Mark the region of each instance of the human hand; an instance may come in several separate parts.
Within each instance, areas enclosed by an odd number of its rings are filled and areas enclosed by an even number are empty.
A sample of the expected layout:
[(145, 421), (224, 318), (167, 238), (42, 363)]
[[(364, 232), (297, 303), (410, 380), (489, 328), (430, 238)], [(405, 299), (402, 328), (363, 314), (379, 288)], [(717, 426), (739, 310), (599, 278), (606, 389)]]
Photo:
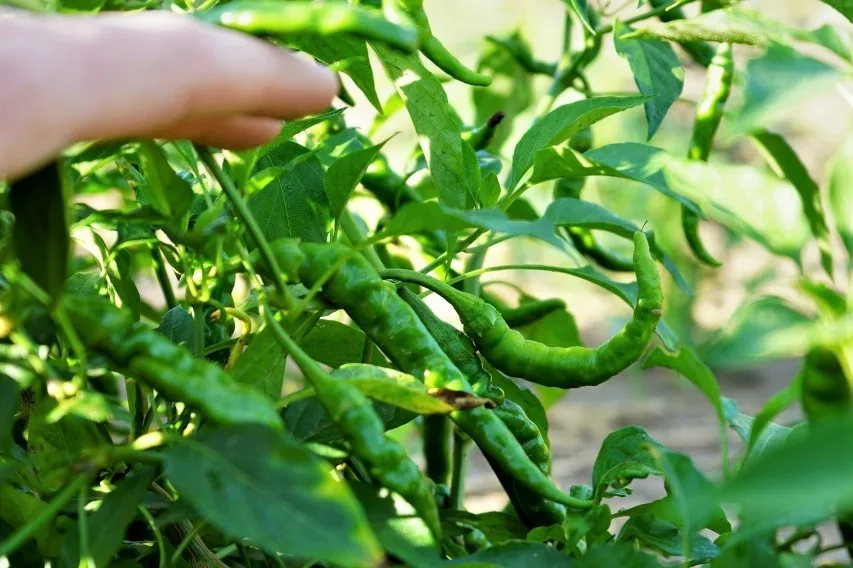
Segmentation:
[(256, 38), (204, 24), (190, 17), (164, 12), (86, 16), (33, 15), (28, 13), (0, 12), (0, 178), (14, 179), (44, 164), (76, 141), (141, 137), (152, 138), (187, 139), (222, 148), (240, 149), (262, 144), (274, 138), (281, 128), (280, 121), (327, 109), (338, 89), (334, 74), (319, 65)]

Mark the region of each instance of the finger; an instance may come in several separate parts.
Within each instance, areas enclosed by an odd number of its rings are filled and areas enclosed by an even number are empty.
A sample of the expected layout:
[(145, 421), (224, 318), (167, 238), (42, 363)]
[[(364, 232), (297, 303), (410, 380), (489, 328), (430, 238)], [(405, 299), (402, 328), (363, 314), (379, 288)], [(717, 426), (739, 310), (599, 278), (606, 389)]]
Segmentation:
[(254, 117), (239, 116), (235, 117), (200, 119), (193, 120), (176, 125), (163, 131), (151, 133), (151, 137), (170, 139), (189, 139), (205, 145), (234, 150), (243, 150), (263, 144), (273, 139), (281, 130), (281, 122), (274, 119)]

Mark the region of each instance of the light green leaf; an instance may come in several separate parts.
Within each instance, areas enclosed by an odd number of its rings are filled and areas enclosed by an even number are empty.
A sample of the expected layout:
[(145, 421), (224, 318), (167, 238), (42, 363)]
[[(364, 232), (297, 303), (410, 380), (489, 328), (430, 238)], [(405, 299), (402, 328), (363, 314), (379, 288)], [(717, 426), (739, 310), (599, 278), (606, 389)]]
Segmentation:
[(411, 375), (390, 369), (367, 364), (346, 364), (332, 372), (332, 376), (350, 382), (364, 394), (372, 399), (404, 409), (417, 414), (446, 414), (453, 411), (453, 407), (438, 398), (429, 395), (423, 383)]
[(791, 432), (791, 428), (772, 423), (767, 424), (755, 441), (752, 441), (752, 428), (756, 418), (741, 413), (736, 402), (732, 399), (723, 398), (723, 405), (727, 421), (743, 442), (750, 445), (750, 452), (745, 463), (782, 443)]
[(139, 198), (142, 203), (149, 204), (160, 213), (177, 219), (187, 212), (194, 198), (194, 194), (190, 185), (182, 178), (178, 176), (169, 163), (165, 152), (158, 144), (152, 141), (141, 141), (139, 155), (144, 176), (144, 182), (139, 188)]
[(165, 452), (165, 469), (170, 481), (178, 491), (210, 524), (232, 539), (245, 539), (271, 554), (285, 552), (298, 558), (305, 558), (351, 566), (373, 567), (382, 558), (379, 546), (357, 501), (344, 483), (334, 481), (325, 463), (285, 433), (254, 425), (242, 425), (233, 427), (203, 432), (196, 438), (180, 438)]
[[(336, 368), (348, 363), (361, 362), (365, 346), (366, 336), (362, 331), (354, 327), (332, 320), (321, 319), (317, 324), (299, 343), (303, 350), (315, 360), (325, 365)], [(385, 365), (385, 360), (379, 351), (374, 350), (371, 362), (375, 365)]]
[(246, 349), (229, 372), (235, 381), (248, 385), (266, 394), (273, 400), (277, 400), (281, 397), (282, 384), (284, 377), (286, 354), (277, 341), (270, 328), (265, 328), (254, 336)]
[(613, 568), (617, 566), (636, 568), (661, 568), (662, 566), (655, 557), (636, 549), (632, 544), (609, 544), (596, 546), (575, 563), (571, 564), (573, 568)]
[(649, 98), (644, 104), (648, 128), (647, 139), (651, 139), (655, 134), (671, 106), (680, 96), (683, 89), (684, 71), (677, 55), (668, 42), (658, 40), (638, 39), (626, 39), (623, 34), (631, 32), (632, 28), (617, 20), (614, 29), (614, 43), (617, 53), (628, 61), (638, 88), (642, 94)]
[(833, 275), (833, 267), (832, 248), (828, 223), (824, 210), (820, 189), (795, 151), (783, 137), (775, 133), (765, 130), (760, 130), (752, 134), (752, 138), (763, 152), (768, 163), (777, 175), (788, 180), (797, 191), (800, 197), (804, 213), (813, 235), (817, 241), (821, 252), (821, 261), (824, 268), (829, 275)]
[(644, 103), (649, 99), (645, 97), (635, 96), (626, 97), (602, 96), (587, 99), (558, 107), (539, 120), (523, 135), (514, 149), (510, 174), (506, 187), (511, 191), (516, 187), (533, 163), (536, 153), (546, 147), (558, 144), (566, 140), (579, 131), (607, 117)]
[(490, 208), (496, 205), (501, 194), (501, 189), (497, 174), (493, 172), (490, 172), (482, 177), (478, 198), (481, 208)]
[(577, 566), (573, 559), (552, 547), (539, 543), (519, 541), (513, 541), (503, 544), (492, 546), (471, 555), (445, 562), (447, 566), (467, 567), (480, 566), (497, 566), (505, 568), (572, 568)]
[(663, 472), (657, 461), (655, 449), (662, 447), (644, 429), (637, 426), (627, 426), (611, 433), (604, 439), (593, 467), (592, 480), (596, 498), (600, 499), (607, 496), (607, 488), (611, 487), (618, 491), (624, 489), (633, 479), (643, 479), (651, 475), (662, 475)]
[(404, 55), (385, 46), (371, 43), (371, 47), (375, 50), (404, 102), (419, 138), (420, 145), (426, 157), (432, 179), (437, 190), (440, 202), (445, 205), (461, 209), (473, 208), (474, 187), (468, 174), (460, 124), (439, 81), (421, 62), (417, 55)]
[(828, 189), (828, 201), (830, 210), (833, 217), (836, 229), (849, 255), (853, 258), (853, 137), (847, 137), (833, 158), (829, 176)]
[(331, 164), (325, 172), (324, 185), (327, 197), (330, 205), (332, 217), (337, 219), (345, 207), (351, 195), (370, 165), (378, 155), (385, 142), (346, 154), (340, 157)]
[(772, 43), (763, 56), (749, 60), (746, 70), (747, 77), (744, 92), (744, 103), (728, 123), (729, 127), (723, 131), (727, 137), (732, 137), (771, 125), (788, 115), (807, 98), (836, 84), (843, 76), (839, 70), (819, 60), (800, 54), (791, 47), (777, 43)]
[[(688, 529), (680, 529), (668, 521), (659, 519), (649, 515), (632, 516), (621, 528), (616, 538), (616, 542), (634, 542), (641, 548), (662, 554), (668, 557), (679, 556), (690, 559), (691, 562), (702, 563), (718, 556), (720, 551), (707, 537), (697, 534), (686, 534)], [(688, 543), (687, 549), (683, 546), (685, 539)]]

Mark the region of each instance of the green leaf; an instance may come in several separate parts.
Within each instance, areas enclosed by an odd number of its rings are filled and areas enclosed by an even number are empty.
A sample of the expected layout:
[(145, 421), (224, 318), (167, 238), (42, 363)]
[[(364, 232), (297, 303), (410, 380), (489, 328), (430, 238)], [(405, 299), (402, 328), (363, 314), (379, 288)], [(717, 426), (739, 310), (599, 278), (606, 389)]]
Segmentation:
[(496, 511), (476, 514), (466, 511), (449, 509), (440, 511), (442, 522), (442, 532), (445, 537), (461, 536), (468, 531), (476, 529), (482, 532), (491, 544), (496, 545), (515, 540), (524, 540), (529, 529), (514, 515)]
[(376, 91), (372, 68), (370, 64), (366, 42), (360, 39), (340, 34), (332, 35), (291, 35), (286, 38), (286, 44), (301, 51), (310, 54), (327, 66), (336, 63), (346, 61), (346, 65), (340, 71), (348, 76), (378, 112), (382, 114), (382, 107)]
[(668, 42), (658, 40), (638, 39), (624, 39), (623, 34), (633, 29), (617, 20), (614, 29), (614, 43), (617, 53), (628, 61), (638, 88), (643, 95), (649, 98), (644, 104), (648, 128), (647, 139), (651, 139), (655, 134), (671, 106), (680, 96), (683, 90), (684, 72), (677, 55)]
[(535, 423), (545, 440), (546, 444), (550, 446), (550, 441), (548, 435), (548, 421), (545, 409), (539, 399), (533, 391), (508, 377), (487, 363), (484, 365), (492, 376), (493, 384), (502, 389), (509, 400), (519, 405), (524, 411), (527, 416)]
[(853, 442), (853, 423), (848, 419), (844, 421), (810, 425), (794, 430), (784, 441), (756, 456), (734, 477), (722, 486), (719, 496), (723, 502), (740, 506), (744, 517), (748, 517), (752, 524), (739, 531), (743, 537), (751, 530), (755, 531), (768, 527), (818, 522), (831, 516), (838, 507), (844, 509), (853, 505), (853, 486), (849, 482), (853, 469), (853, 455), (847, 450)]
[(767, 161), (777, 175), (788, 180), (797, 191), (800, 197), (804, 213), (813, 235), (817, 241), (821, 254), (821, 259), (824, 269), (831, 277), (833, 269), (832, 247), (828, 222), (824, 211), (820, 189), (795, 151), (783, 137), (775, 133), (765, 130), (761, 130), (753, 133), (752, 137), (764, 154)]
[(371, 43), (371, 47), (375, 50), (404, 102), (419, 138), (419, 142), (428, 163), (431, 176), (437, 190), (440, 204), (466, 210), (473, 207), (474, 186), (469, 176), (461, 132), (461, 126), (438, 79), (423, 65), (417, 55), (405, 55), (379, 44)]
[(607, 487), (612, 487), (617, 490), (624, 489), (633, 479), (643, 479), (651, 475), (662, 475), (662, 471), (657, 462), (655, 449), (661, 448), (660, 444), (648, 435), (646, 431), (638, 426), (627, 426), (611, 433), (604, 439), (593, 467), (592, 478), (593, 485), (597, 499), (605, 498)]
[(20, 390), (17, 382), (4, 374), (0, 376), (0, 455), (6, 455), (12, 446), (12, 430), (20, 401)]
[(52, 162), (23, 178), (10, 183), (8, 197), (9, 208), (15, 217), (12, 238), (15, 253), (23, 272), (48, 294), (54, 302), (58, 300), (68, 275), (70, 254), (71, 250), (64, 183), (59, 162)]
[(267, 327), (254, 336), (249, 345), (234, 365), (230, 372), (235, 381), (241, 383), (249, 385), (266, 394), (273, 400), (277, 400), (281, 397), (281, 393), (287, 355), (277, 341), (271, 329)]
[(496, 173), (490, 172), (483, 177), (481, 181), (480, 190), (477, 199), (482, 208), (491, 208), (496, 205), (501, 194), (501, 187)]
[(744, 93), (744, 103), (729, 123), (729, 128), (723, 132), (729, 137), (749, 132), (772, 124), (790, 113), (808, 97), (823, 91), (836, 84), (844, 77), (839, 70), (823, 62), (799, 53), (789, 46), (773, 42), (763, 56), (749, 60), (746, 70), (747, 77)]
[[(88, 538), (87, 547), (89, 561), (95, 566), (107, 566), (121, 547), (126, 537), (125, 533), (136, 515), (147, 489), (157, 473), (155, 467), (145, 466), (132, 472), (112, 491), (104, 497), (96, 511), (87, 517)], [(66, 533), (63, 542), (65, 563), (69, 566), (80, 566), (80, 535), (78, 530), (73, 530)]]
[(308, 153), (307, 149), (293, 142), (284, 141), (258, 160), (255, 172), (271, 167), (284, 166), (293, 160), (303, 159), (290, 170), (276, 177), (264, 188), (250, 196), (247, 201), (250, 210), (268, 241), (272, 241), (286, 237), (294, 237), (310, 242), (325, 242), (329, 223), (331, 219), (328, 201), (324, 187), (324, 171), (318, 159), (314, 156), (303, 157)]
[[(49, 505), (30, 492), (23, 491), (4, 482), (0, 482), (0, 522), (0, 526), (5, 525), (10, 526), (14, 529), (19, 529), (43, 512)], [(55, 523), (48, 522), (44, 524), (35, 531), (32, 536), (38, 551), (42, 565), (45, 558), (51, 558), (57, 556), (61, 536)]]
[[(667, 521), (655, 518), (650, 515), (641, 515), (630, 518), (622, 527), (616, 539), (617, 542), (634, 542), (642, 548), (668, 556), (681, 556), (690, 559), (691, 563), (700, 563), (705, 562), (719, 555), (719, 548), (704, 536), (698, 534), (685, 536), (685, 532)], [(683, 545), (685, 538), (690, 538), (689, 545), (686, 551)]]
[[(487, 88), (470, 89), (475, 112), (474, 124), (483, 125), (498, 112), (503, 113), (504, 117), (487, 149), (496, 150), (501, 148), (511, 134), (513, 124), (518, 116), (533, 103), (532, 75), (520, 65), (516, 59), (505, 49), (493, 42), (486, 42), (479, 58), (476, 71), (492, 78), (492, 84)], [(514, 42), (529, 52), (530, 48), (518, 32), (514, 32), (505, 41)]]
[(635, 568), (661, 568), (662, 566), (654, 557), (638, 550), (628, 544), (615, 543), (598, 546), (593, 548), (571, 567), (576, 568), (613, 568), (617, 566)]
[(762, 435), (767, 427), (771, 424), (774, 419), (787, 409), (795, 404), (800, 402), (802, 393), (800, 375), (798, 374), (789, 384), (786, 388), (776, 393), (770, 397), (755, 417), (750, 429), (750, 433), (746, 453), (748, 457), (752, 450), (762, 439)]
[[(321, 319), (317, 324), (299, 343), (303, 350), (315, 360), (325, 365), (336, 368), (348, 363), (361, 363), (365, 345), (366, 337), (363, 332), (351, 326), (332, 320)], [(375, 365), (386, 365), (385, 360), (380, 353), (374, 350), (371, 362)]]
[[(795, 188), (789, 183), (764, 171), (749, 166), (712, 164), (677, 157), (652, 146), (634, 143), (618, 143), (590, 151), (583, 156), (597, 166), (606, 166), (603, 171), (582, 175), (605, 175), (623, 177), (645, 183), (667, 195), (678, 195), (681, 203), (699, 207), (700, 211), (716, 222), (753, 239), (772, 252), (798, 260), (802, 249), (809, 238), (810, 231), (803, 214), (801, 201)], [(750, 199), (742, 199), (746, 189)]]
[(755, 419), (740, 412), (736, 402), (732, 399), (724, 398), (723, 403), (727, 421), (743, 442), (750, 445), (750, 451), (745, 463), (782, 443), (790, 434), (793, 429), (772, 423), (767, 424), (762, 430), (757, 439), (753, 442), (751, 432)]
[(511, 541), (506, 543), (492, 546), (471, 555), (449, 561), (443, 564), (450, 566), (465, 566), (484, 565), (499, 566), (505, 568), (547, 568), (574, 567), (578, 566), (573, 559), (552, 547), (539, 543), (519, 541)]
[(384, 549), (413, 568), (431, 568), (439, 566), (441, 562), (436, 552), (437, 548), (434, 538), (424, 521), (415, 515), (410, 505), (395, 495), (380, 494), (384, 490), (364, 483), (356, 482), (351, 484), (352, 489), (364, 509), (372, 529)]
[(779, 297), (763, 297), (746, 304), (738, 309), (723, 329), (699, 348), (701, 358), (713, 367), (733, 369), (756, 365), (762, 362), (797, 355), (790, 350), (797, 347), (796, 342), (806, 336), (805, 332), (813, 326), (812, 320)]
[(833, 159), (829, 175), (828, 190), (828, 201), (830, 210), (833, 217), (836, 229), (849, 255), (853, 258), (853, 137), (846, 137)]
[(180, 438), (165, 451), (165, 468), (169, 479), (181, 495), (212, 525), (232, 539), (245, 539), (271, 554), (285, 552), (298, 558), (357, 566), (373, 566), (382, 558), (379, 546), (358, 503), (345, 484), (333, 480), (325, 463), (285, 433), (253, 424), (202, 432), (197, 438)]
[(193, 318), (183, 306), (176, 306), (166, 312), (156, 331), (169, 339), (172, 343), (189, 347), (193, 346), (194, 327)]
[(682, 345), (677, 352), (669, 352), (659, 347), (655, 347), (643, 361), (642, 368), (647, 369), (651, 367), (662, 367), (672, 370), (692, 383), (708, 400), (716, 412), (721, 428), (725, 429), (726, 419), (719, 385), (712, 371), (705, 365), (692, 348)]
[(332, 372), (332, 376), (352, 383), (365, 395), (375, 400), (399, 407), (417, 414), (447, 414), (455, 409), (445, 402), (428, 394), (423, 383), (413, 376), (394, 370), (367, 364), (346, 364)]
[(194, 198), (194, 194), (190, 185), (173, 170), (162, 147), (152, 141), (143, 140), (139, 143), (140, 147), (139, 155), (145, 182), (139, 188), (140, 201), (145, 204), (149, 204), (157, 211), (176, 220), (185, 214), (189, 209)]
[(589, 126), (612, 115), (645, 103), (648, 98), (639, 96), (622, 97), (608, 96), (590, 98), (558, 107), (536, 122), (521, 138), (513, 151), (512, 164), (507, 187), (510, 191), (516, 188), (521, 179), (533, 164), (536, 153), (542, 149), (568, 140), (571, 136)]
[(326, 171), (324, 179), (324, 186), (331, 210), (332, 217), (338, 219), (345, 207), (352, 193), (367, 170), (368, 166), (376, 159), (384, 143), (383, 142), (374, 146), (346, 154), (334, 161)]

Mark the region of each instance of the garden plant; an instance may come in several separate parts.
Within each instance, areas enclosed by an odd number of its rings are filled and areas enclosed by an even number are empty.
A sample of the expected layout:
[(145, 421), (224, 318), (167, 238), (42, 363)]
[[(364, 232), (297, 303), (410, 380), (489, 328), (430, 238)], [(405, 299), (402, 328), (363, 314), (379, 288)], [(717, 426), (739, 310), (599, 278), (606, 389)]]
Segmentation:
[[(816, 29), (792, 27), (751, 8), (748, 2), (713, 0), (562, 0), (562, 53), (537, 54), (521, 33), (474, 39), (482, 50), (467, 66), (448, 49), (423, 0), (343, 1), (193, 0), (29, 0), (14, 3), (21, 9), (67, 12), (170, 10), (297, 50), (331, 67), (341, 78), (340, 96), (327, 112), (287, 122), (273, 143), (239, 152), (158, 140), (93, 141), (72, 146), (50, 165), (2, 184), (0, 305), (0, 566), (371, 566), (646, 567), (682, 566), (799, 568), (830, 562), (845, 566), (853, 544), (853, 144), (842, 143), (823, 182), (811, 172), (778, 126), (809, 94), (842, 86), (853, 72), (848, 20), (853, 21), (853, 2), (802, 0), (844, 17)], [(640, 426), (620, 427), (602, 439), (587, 483), (562, 488), (553, 480), (547, 411), (569, 391), (624, 380), (623, 371), (665, 367), (704, 395), (719, 421), (720, 466), (703, 472), (688, 455), (665, 447)], [(709, 228), (756, 245), (797, 271), (788, 297), (758, 296), (704, 350), (670, 311), (694, 295), (692, 273), (725, 268), (725, 251), (706, 242)], [(537, 297), (525, 289), (504, 297), (492, 276), (546, 271), (596, 286), (630, 307), (608, 340), (583, 343), (574, 319), (572, 297)], [(801, 357), (801, 370), (753, 417), (721, 394), (710, 359)], [(616, 213), (583, 191), (600, 178), (649, 191), (676, 208), (672, 219)], [(480, 513), (465, 511), (467, 456), (481, 451), (507, 496), (506, 508)], [(655, 145), (654, 137), (676, 103), (690, 107), (689, 144), (676, 151)], [(589, 68), (613, 52), (636, 83), (625, 93), (598, 88)], [(645, 117), (642, 141), (597, 142), (600, 126), (635, 110)], [(558, 253), (559, 263), (498, 264), (489, 254), (506, 243)], [(659, 479), (662, 498), (628, 508), (622, 502), (635, 480)], [(413, 130), (416, 142), (404, 159), (391, 155), (393, 118)], [(714, 159), (719, 148), (738, 143), (754, 148), (759, 160)], [(702, 74), (704, 88), (693, 101), (682, 98), (686, 70)], [(369, 126), (352, 127), (354, 105), (372, 105), (376, 114)], [(467, 89), (471, 108), (454, 109), (448, 89)], [(802, 417), (794, 426), (777, 423), (787, 409), (800, 409)], [(119, 197), (110, 205), (92, 206), (101, 193)], [(459, 320), (435, 313), (440, 305), (452, 308)], [(542, 78), (549, 87), (539, 97), (531, 86)], [(383, 211), (371, 219), (356, 203)]]

